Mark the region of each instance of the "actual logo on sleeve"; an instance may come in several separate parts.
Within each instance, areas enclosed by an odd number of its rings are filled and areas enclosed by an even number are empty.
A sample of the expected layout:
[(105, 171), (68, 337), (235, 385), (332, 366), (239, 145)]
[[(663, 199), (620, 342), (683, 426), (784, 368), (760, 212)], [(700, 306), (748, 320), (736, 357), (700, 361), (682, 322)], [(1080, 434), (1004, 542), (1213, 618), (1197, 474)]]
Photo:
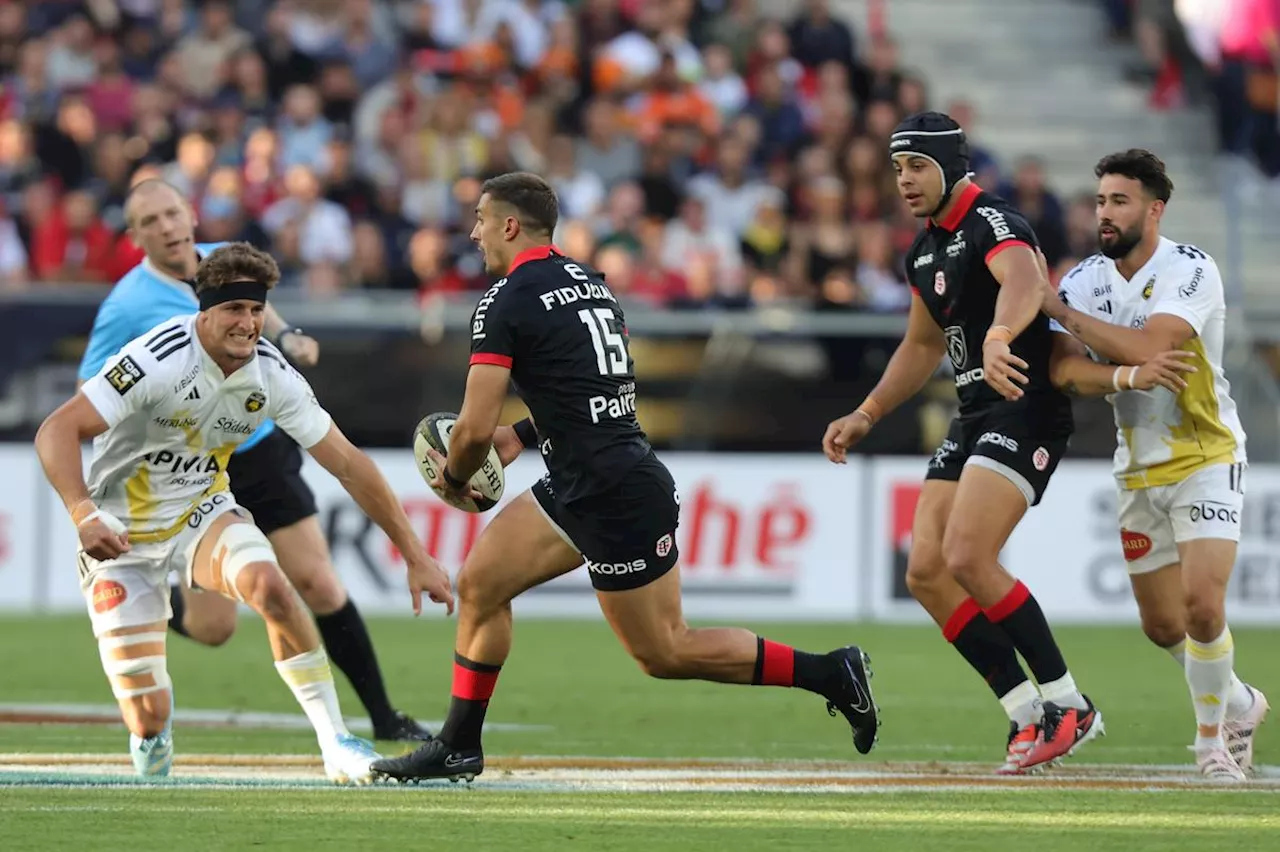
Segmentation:
[(99, 614), (105, 613), (123, 604), (127, 598), (127, 591), (121, 583), (110, 580), (99, 580), (92, 586), (92, 605), (95, 612)]
[(673, 545), (673, 536), (669, 533), (659, 538), (655, 546), (655, 551), (658, 557), (662, 558), (667, 556), (671, 552)]
[(1124, 559), (1130, 562), (1143, 558), (1151, 552), (1153, 545), (1151, 538), (1145, 534), (1122, 528), (1120, 532)]
[(1192, 278), (1188, 283), (1181, 286), (1178, 291), (1179, 294), (1183, 299), (1190, 298), (1196, 293), (1203, 278), (1204, 267), (1197, 267)]
[(934, 282), (934, 290), (936, 294), (940, 295), (944, 294), (946, 287), (946, 280), (944, 270), (938, 270), (935, 275)]
[(1032, 458), (1032, 464), (1037, 471), (1043, 472), (1047, 467), (1050, 461), (1050, 453), (1043, 447), (1039, 447), (1034, 452)]
[(263, 409), (267, 401), (264, 393), (260, 391), (254, 391), (246, 398), (245, 405), (245, 410), (251, 413), (255, 413)]
[(130, 356), (125, 356), (105, 373), (106, 381), (122, 396), (124, 395), (145, 376), (145, 373)]

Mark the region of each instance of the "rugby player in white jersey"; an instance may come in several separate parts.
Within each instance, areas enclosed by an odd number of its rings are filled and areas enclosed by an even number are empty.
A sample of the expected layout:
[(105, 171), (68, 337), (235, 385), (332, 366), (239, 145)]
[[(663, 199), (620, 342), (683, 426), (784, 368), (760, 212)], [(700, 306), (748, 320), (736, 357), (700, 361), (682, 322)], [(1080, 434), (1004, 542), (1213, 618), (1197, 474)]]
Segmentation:
[(1089, 395), (1107, 395), (1114, 409), (1118, 435), (1114, 466), (1119, 492), (1119, 534), (1145, 634), (1183, 666), (1199, 727), (1193, 748), (1202, 774), (1225, 783), (1244, 781), (1252, 767), (1254, 731), (1269, 709), (1264, 694), (1236, 678), (1232, 637), (1226, 621), (1225, 596), (1236, 555), (1244, 496), (1245, 438), (1222, 366), (1226, 313), (1222, 280), (1214, 260), (1200, 249), (1160, 236), (1160, 221), (1173, 189), (1162, 162), (1147, 150), (1133, 149), (1103, 157), (1097, 165), (1096, 211), (1101, 252), (1081, 262), (1062, 281), (1059, 290), (1045, 289), (1043, 309), (1054, 322), (1053, 379), (1064, 390)]
[[(371, 460), (348, 441), (317, 401), (309, 385), (261, 335), (268, 291), (279, 281), (279, 269), (272, 257), (241, 242), (212, 251), (195, 274), (200, 313), (167, 320), (129, 343), (40, 426), (35, 445), (45, 472), (78, 527), (80, 580), (104, 668), (130, 732), (130, 753), (140, 775), (168, 775), (173, 755), (170, 683), (165, 654), (166, 622), (171, 615), (167, 575), (176, 570), (185, 584), (244, 602), (264, 617), (277, 669), (316, 730), (327, 776), (338, 783), (367, 783), (376, 754), (369, 743), (350, 734), (343, 723), (328, 659), (312, 620), (281, 571), (268, 539), (234, 500), (226, 471), (229, 457), (266, 419), (271, 418), (333, 475), (404, 554), (410, 577), (452, 613), (450, 581), (416, 538), (397, 498)], [(95, 439), (88, 485), (82, 470), (80, 444)]]

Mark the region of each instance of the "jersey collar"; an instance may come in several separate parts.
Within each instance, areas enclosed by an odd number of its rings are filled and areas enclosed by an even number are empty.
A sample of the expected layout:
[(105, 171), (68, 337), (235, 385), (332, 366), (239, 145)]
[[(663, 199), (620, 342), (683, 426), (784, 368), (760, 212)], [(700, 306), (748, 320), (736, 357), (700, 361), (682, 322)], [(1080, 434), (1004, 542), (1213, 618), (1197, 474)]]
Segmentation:
[(553, 255), (561, 255), (560, 249), (551, 244), (546, 245), (537, 246), (526, 249), (517, 254), (510, 265), (507, 275), (511, 275), (517, 268), (527, 262), (546, 259)]
[(144, 258), (142, 264), (146, 270), (158, 280), (163, 283), (171, 287), (180, 291), (185, 295), (189, 296), (192, 300), (198, 302), (195, 296), (194, 287), (188, 282), (184, 280), (175, 278), (154, 265), (149, 258)]
[(975, 183), (971, 182), (956, 199), (956, 203), (945, 219), (936, 222), (931, 218), (927, 221), (926, 226), (937, 226), (949, 232), (954, 232), (963, 219), (970, 211), (977, 198), (983, 192), (982, 188)]

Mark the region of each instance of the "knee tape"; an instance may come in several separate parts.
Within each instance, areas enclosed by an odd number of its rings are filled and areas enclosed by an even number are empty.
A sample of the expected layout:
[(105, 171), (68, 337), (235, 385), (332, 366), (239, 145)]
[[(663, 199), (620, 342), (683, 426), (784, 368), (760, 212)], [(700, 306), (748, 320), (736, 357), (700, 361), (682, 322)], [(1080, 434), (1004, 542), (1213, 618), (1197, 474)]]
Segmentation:
[(247, 566), (254, 563), (268, 563), (278, 567), (278, 562), (272, 546), (266, 536), (256, 525), (249, 523), (232, 523), (223, 529), (214, 545), (213, 552), (215, 560), (220, 560), (224, 586), (238, 599), (243, 601), (243, 595), (236, 585), (236, 580), (240, 572)]
[[(99, 650), (103, 667), (117, 699), (129, 698), (169, 689), (171, 685), (166, 666), (166, 657), (163, 650), (166, 637), (164, 632), (142, 633), (104, 637), (99, 640)], [(141, 651), (141, 656), (121, 656), (122, 649), (132, 649)], [(155, 648), (135, 649), (141, 645), (159, 645), (160, 653), (154, 653)], [(123, 650), (123, 654), (129, 654), (129, 650)]]

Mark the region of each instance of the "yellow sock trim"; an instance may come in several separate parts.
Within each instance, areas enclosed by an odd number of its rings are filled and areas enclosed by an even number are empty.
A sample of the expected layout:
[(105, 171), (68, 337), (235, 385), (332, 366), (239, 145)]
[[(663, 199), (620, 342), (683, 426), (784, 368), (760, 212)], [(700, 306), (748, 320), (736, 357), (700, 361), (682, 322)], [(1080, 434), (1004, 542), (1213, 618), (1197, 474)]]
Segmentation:
[(1208, 643), (1201, 643), (1189, 636), (1186, 641), (1186, 649), (1189, 657), (1202, 662), (1211, 662), (1227, 656), (1233, 649), (1233, 640), (1229, 628), (1224, 628), (1223, 633), (1216, 639)]

